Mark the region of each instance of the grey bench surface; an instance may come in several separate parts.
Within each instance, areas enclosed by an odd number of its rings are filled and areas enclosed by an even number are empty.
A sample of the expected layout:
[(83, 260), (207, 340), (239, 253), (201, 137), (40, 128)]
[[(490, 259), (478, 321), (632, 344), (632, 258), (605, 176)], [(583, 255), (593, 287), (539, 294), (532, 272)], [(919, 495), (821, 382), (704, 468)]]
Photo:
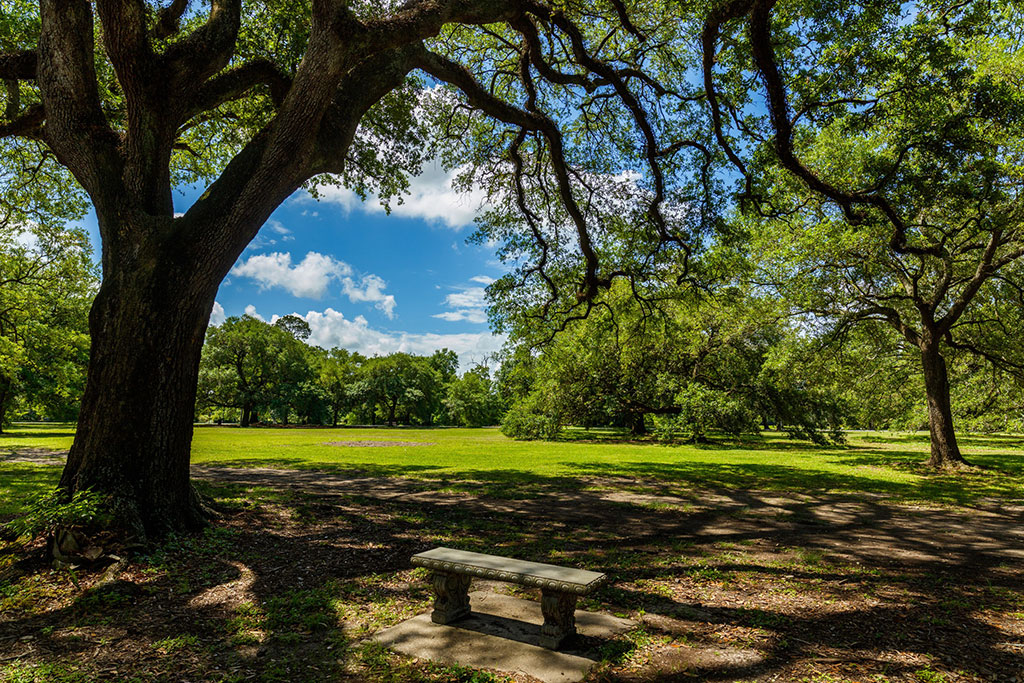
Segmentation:
[(533, 562), (441, 547), (413, 555), (410, 562), (415, 566), (421, 566), (435, 570), (544, 588), (559, 592), (586, 595), (605, 582), (607, 576), (602, 573)]

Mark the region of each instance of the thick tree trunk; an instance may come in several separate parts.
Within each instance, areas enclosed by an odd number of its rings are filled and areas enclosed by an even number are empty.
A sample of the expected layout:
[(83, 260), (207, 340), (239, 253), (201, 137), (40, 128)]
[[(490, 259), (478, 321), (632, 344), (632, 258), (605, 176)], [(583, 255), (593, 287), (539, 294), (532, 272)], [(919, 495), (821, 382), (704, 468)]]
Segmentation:
[(193, 268), (153, 268), (158, 259), (138, 259), (138, 267), (121, 264), (111, 276), (108, 272), (90, 313), (91, 349), (87, 380), (77, 430), (59, 486), (69, 493), (89, 489), (109, 496), (115, 527), (138, 541), (172, 531), (199, 529), (205, 522), (204, 509), (189, 480), (189, 465), (199, 360), (218, 279), (213, 275), (204, 277)]
[(632, 415), (630, 422), (631, 434), (635, 436), (642, 436), (648, 434), (645, 419), (645, 415), (642, 413)]
[(245, 404), (242, 409), (242, 412), (240, 420), (240, 427), (248, 427), (251, 422), (252, 410), (250, 404)]
[(922, 365), (925, 382), (928, 409), (931, 451), (929, 466), (938, 469), (955, 469), (968, 464), (960, 452), (953, 425), (950, 397), (950, 390), (946, 363), (937, 343), (922, 345)]
[(0, 434), (4, 434), (4, 427), (6, 423), (6, 415), (9, 401), (13, 392), (10, 391), (10, 385), (5, 383), (5, 386), (0, 391)]

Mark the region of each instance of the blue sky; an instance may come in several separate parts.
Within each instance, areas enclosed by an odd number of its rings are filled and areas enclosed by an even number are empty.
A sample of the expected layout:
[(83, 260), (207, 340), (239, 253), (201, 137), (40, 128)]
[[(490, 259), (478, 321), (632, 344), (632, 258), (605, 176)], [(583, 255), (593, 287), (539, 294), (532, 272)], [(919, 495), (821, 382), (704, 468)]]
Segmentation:
[[(326, 347), (342, 347), (371, 356), (398, 351), (427, 354), (442, 346), (457, 351), (463, 371), (500, 347), (503, 340), (489, 333), (482, 288), (505, 272), (491, 247), (467, 244), (474, 216), (482, 204), (482, 196), (459, 194), (450, 189), (451, 176), (438, 166), (428, 165), (421, 176), (413, 179), (410, 194), (387, 215), (373, 197), (364, 203), (344, 188), (326, 188), (316, 201), (300, 190), (280, 206), (236, 263), (218, 292), (210, 323), (246, 313), (271, 321), (277, 316), (296, 314), (307, 320), (313, 332), (309, 342)], [(184, 211), (202, 190), (188, 187), (174, 198), (177, 210)], [(95, 245), (99, 245), (94, 216), (85, 221)]]

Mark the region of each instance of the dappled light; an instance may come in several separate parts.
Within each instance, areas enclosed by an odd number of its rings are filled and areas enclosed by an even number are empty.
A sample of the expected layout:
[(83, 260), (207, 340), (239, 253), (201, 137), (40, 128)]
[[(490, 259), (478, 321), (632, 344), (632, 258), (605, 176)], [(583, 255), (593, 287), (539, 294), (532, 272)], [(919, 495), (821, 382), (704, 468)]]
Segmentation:
[[(459, 675), (439, 664), (416, 663), (360, 643), (364, 637), (427, 610), (431, 597), (425, 572), (409, 567), (411, 555), (438, 545), (607, 572), (614, 580), (580, 604), (586, 609), (633, 616), (641, 626), (611, 640), (581, 638), (568, 651), (597, 661), (604, 680), (667, 681), (681, 675), (717, 680), (834, 676), (837, 681), (882, 674), (892, 680), (919, 680), (923, 672), (959, 672), (979, 678), (1024, 667), (1020, 648), (1024, 587), (1024, 506), (1010, 484), (1018, 458), (1012, 437), (971, 437), (969, 446), (1009, 473), (963, 483), (942, 475), (884, 478), (857, 475), (865, 466), (884, 470), (919, 461), (913, 450), (924, 446), (912, 434), (853, 435), (848, 446), (824, 448), (787, 465), (773, 463), (790, 443), (772, 434), (725, 448), (642, 446), (655, 462), (638, 461), (619, 449), (610, 435), (550, 469), (460, 467), (448, 456), (431, 456), (431, 445), (397, 452), (390, 462), (365, 462), (361, 448), (344, 463), (272, 446), (245, 459), (214, 457), (194, 466), (194, 475), (227, 513), (221, 525), (197, 536), (176, 537), (142, 556), (105, 588), (90, 589), (98, 574), (80, 568), (74, 586), (68, 573), (38, 573), (37, 559), (26, 559), (4, 571), (0, 646), (25, 672), (150, 672), (168, 677), (249, 678), (348, 676), (371, 679), (396, 666), (408, 680), (448, 680)], [(53, 483), (54, 466), (21, 464), (0, 482), (24, 495)], [(450, 430), (402, 431), (402, 438), (457, 445), (461, 435)], [(268, 443), (283, 440), (322, 443), (323, 433), (262, 431)], [(708, 452), (735, 457), (759, 452), (766, 462), (706, 462)], [(484, 582), (476, 587), (537, 599), (531, 590)], [(502, 449), (503, 437), (471, 432), (473, 445)], [(842, 470), (810, 469), (821, 459)]]

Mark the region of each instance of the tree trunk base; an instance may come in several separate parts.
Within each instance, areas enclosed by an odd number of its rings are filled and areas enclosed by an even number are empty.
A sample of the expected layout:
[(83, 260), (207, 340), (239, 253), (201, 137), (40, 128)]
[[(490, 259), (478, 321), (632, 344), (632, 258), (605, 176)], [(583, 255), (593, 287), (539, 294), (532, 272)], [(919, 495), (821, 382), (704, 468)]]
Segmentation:
[(984, 470), (984, 467), (971, 463), (962, 458), (959, 460), (937, 459), (933, 457), (927, 463), (930, 468), (936, 471), (955, 474), (958, 473), (965, 473), (980, 472)]
[(113, 535), (126, 547), (145, 547), (154, 540), (171, 533), (188, 533), (200, 531), (222, 516), (216, 509), (214, 501), (197, 490), (190, 484), (185, 504), (169, 509), (154, 510), (129, 495), (111, 494), (105, 507), (106, 519), (101, 528), (87, 530), (88, 533), (98, 532)]

